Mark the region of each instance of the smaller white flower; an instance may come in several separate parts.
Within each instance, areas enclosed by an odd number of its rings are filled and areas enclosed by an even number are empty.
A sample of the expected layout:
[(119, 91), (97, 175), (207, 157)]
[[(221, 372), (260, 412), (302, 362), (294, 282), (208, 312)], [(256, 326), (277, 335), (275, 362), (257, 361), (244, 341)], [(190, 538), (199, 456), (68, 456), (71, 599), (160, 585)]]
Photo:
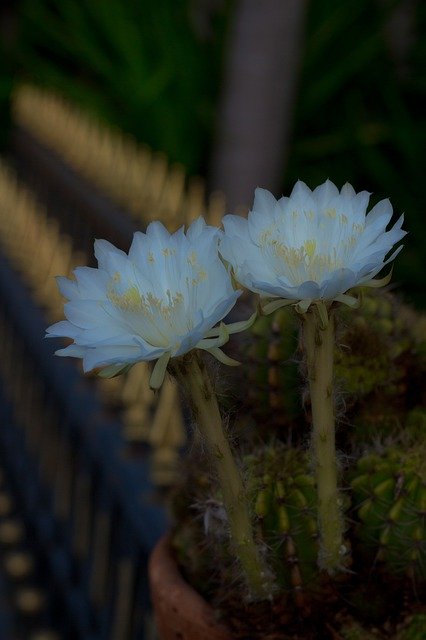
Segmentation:
[(212, 328), (229, 313), (242, 291), (233, 288), (230, 276), (218, 254), (219, 229), (206, 225), (203, 219), (199, 217), (184, 234), (183, 228), (171, 235), (160, 222), (152, 222), (145, 233), (136, 231), (128, 255), (105, 240), (95, 240), (95, 253), (99, 268), (80, 267), (74, 270), (75, 280), (57, 277), (60, 292), (69, 300), (64, 307), (66, 319), (47, 328), (47, 337), (65, 337), (73, 339), (73, 344), (57, 351), (56, 355), (82, 358), (85, 373), (100, 368), (100, 375), (107, 377), (113, 376), (139, 361), (157, 361), (151, 379), (151, 386), (156, 389), (161, 385), (170, 358), (180, 356), (195, 348), (205, 349), (227, 364), (236, 364), (219, 349), (229, 338), (229, 334), (244, 328), (244, 322)]
[(277, 201), (272, 194), (263, 189), (256, 189), (253, 208), (247, 219), (233, 215), (224, 216), (223, 223), (225, 231), (220, 244), (220, 251), (226, 261), (232, 265), (236, 280), (249, 289), (264, 297), (297, 301), (302, 301), (298, 306), (306, 311), (311, 302), (324, 302), (336, 300), (351, 303), (351, 298), (344, 293), (355, 286), (368, 284), (381, 269), (397, 255), (402, 246), (398, 248), (385, 260), (392, 247), (407, 233), (402, 229), (403, 215), (388, 232), (386, 228), (391, 219), (393, 210), (389, 200), (382, 200), (366, 214), (370, 195), (366, 190), (357, 194), (349, 183), (345, 184), (340, 192), (332, 182), (328, 180), (311, 192), (305, 183), (298, 181), (289, 197), (283, 197)]

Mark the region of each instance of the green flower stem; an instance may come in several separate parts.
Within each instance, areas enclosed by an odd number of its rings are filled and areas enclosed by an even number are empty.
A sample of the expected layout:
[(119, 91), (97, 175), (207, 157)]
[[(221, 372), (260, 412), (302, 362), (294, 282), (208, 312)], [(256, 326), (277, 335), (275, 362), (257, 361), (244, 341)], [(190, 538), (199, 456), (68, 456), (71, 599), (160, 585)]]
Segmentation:
[(246, 579), (251, 598), (261, 600), (268, 596), (263, 563), (254, 539), (247, 498), (240, 472), (231, 452), (230, 445), (224, 431), (217, 399), (204, 363), (197, 355), (191, 354), (190, 358), (181, 360), (177, 370), (173, 372), (184, 387), (189, 397), (195, 423), (200, 433), (214, 463), (228, 520), (231, 540), (232, 550), (238, 558)]
[(333, 393), (334, 318), (331, 312), (325, 327), (324, 318), (320, 318), (317, 308), (311, 308), (304, 316), (305, 323), (303, 328), (304, 344), (307, 356), (308, 377), (309, 381), (313, 423), (312, 444), (318, 496), (318, 521), (320, 540), (320, 546), (318, 562), (320, 568), (332, 574), (342, 568), (342, 553), (344, 552), (343, 537), (344, 526), (341, 507), (342, 501), (337, 488), (337, 466), (335, 444), (335, 423)]

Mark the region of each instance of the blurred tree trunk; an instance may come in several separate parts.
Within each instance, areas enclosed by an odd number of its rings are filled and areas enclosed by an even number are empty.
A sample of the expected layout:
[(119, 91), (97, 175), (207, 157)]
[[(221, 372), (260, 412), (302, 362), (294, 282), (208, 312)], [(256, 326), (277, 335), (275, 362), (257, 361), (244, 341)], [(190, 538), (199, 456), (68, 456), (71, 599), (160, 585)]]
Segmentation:
[(240, 205), (251, 205), (255, 187), (260, 186), (276, 191), (280, 188), (288, 150), (300, 62), (304, 41), (304, 20), (308, 0), (239, 0), (231, 29), (227, 63), (218, 118), (216, 144), (213, 150), (210, 177), (210, 189), (225, 192), (229, 211)]
[(386, 41), (395, 63), (397, 72), (399, 76), (405, 76), (409, 70), (409, 56), (412, 47), (419, 35), (416, 31), (416, 14), (419, 4), (419, 0), (401, 0), (396, 3), (392, 0), (379, 0), (379, 5), (389, 14), (384, 25), (384, 32)]

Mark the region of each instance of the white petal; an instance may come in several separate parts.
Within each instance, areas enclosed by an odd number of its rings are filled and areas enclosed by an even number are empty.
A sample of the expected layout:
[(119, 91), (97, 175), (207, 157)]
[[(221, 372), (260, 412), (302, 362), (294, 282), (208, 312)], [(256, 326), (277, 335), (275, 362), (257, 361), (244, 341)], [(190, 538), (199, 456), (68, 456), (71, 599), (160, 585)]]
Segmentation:
[(306, 183), (300, 180), (298, 180), (295, 185), (290, 195), (290, 199), (297, 198), (309, 198), (312, 196), (312, 192), (306, 184)]
[(346, 182), (343, 186), (341, 190), (341, 194), (347, 197), (351, 198), (355, 197), (356, 193), (353, 187), (350, 183)]
[(73, 300), (64, 305), (65, 314), (68, 320), (74, 325), (83, 329), (88, 328), (94, 328), (103, 322), (108, 321), (99, 302), (90, 300)]
[(259, 187), (255, 189), (255, 195), (252, 210), (260, 214), (269, 215), (269, 212), (274, 209), (277, 201), (275, 197), (267, 190)]
[(75, 326), (67, 321), (60, 321), (46, 328), (46, 337), (68, 337), (73, 339), (81, 334), (81, 329)]
[(242, 234), (247, 236), (247, 220), (242, 217), (228, 214), (223, 217), (222, 222), (226, 235), (230, 236), (234, 235), (238, 237)]
[(330, 201), (339, 196), (339, 191), (333, 182), (332, 183), (328, 178), (325, 183), (315, 188), (312, 193), (314, 199), (317, 203), (320, 210), (328, 208)]
[(317, 282), (310, 281), (306, 281), (297, 288), (297, 298), (302, 300), (309, 299), (318, 299), (320, 296), (320, 288)]
[(388, 264), (395, 258), (402, 249), (404, 245), (400, 245), (391, 255), (390, 257), (371, 270), (367, 275), (359, 280), (357, 284), (362, 284), (369, 281), (373, 278)]
[(167, 246), (169, 245), (171, 235), (170, 234), (162, 223), (158, 221), (154, 221), (149, 224), (146, 231), (146, 235), (153, 241), (157, 242), (160, 247)]
[(83, 358), (83, 370), (87, 372), (91, 371), (95, 368), (117, 364), (136, 363), (140, 358), (140, 349), (136, 346), (132, 347), (114, 346), (106, 346), (108, 347), (90, 348), (86, 349)]
[(359, 210), (360, 215), (364, 215), (367, 209), (371, 193), (367, 191), (363, 191), (354, 195), (353, 199), (353, 203), (355, 211)]
[(106, 289), (109, 278), (109, 276), (107, 272), (101, 269), (97, 269), (89, 267), (79, 267), (73, 270), (78, 284), (78, 288), (80, 297), (86, 299), (103, 299), (105, 296)]
[(333, 300), (338, 294), (342, 294), (346, 292), (351, 288), (357, 284), (356, 279), (356, 274), (352, 271), (348, 269), (342, 269), (333, 273), (332, 272), (330, 279), (323, 283), (321, 287), (321, 297), (325, 300)]
[(189, 227), (187, 231), (186, 236), (188, 238), (189, 242), (193, 242), (197, 240), (197, 238), (203, 237), (204, 234), (209, 232), (213, 235), (218, 231), (212, 227), (207, 228), (207, 225), (203, 217), (200, 217), (193, 221)]
[(136, 264), (142, 268), (146, 268), (146, 265), (150, 265), (149, 258), (149, 250), (150, 244), (146, 234), (139, 231), (134, 233), (132, 242), (129, 251), (129, 259), (136, 263)]
[(377, 234), (384, 230), (391, 219), (393, 213), (393, 209), (389, 199), (383, 199), (376, 204), (366, 216), (366, 228), (369, 229), (374, 227), (374, 230)]
[(249, 213), (247, 221), (247, 225), (245, 231), (247, 230), (249, 234), (251, 239), (255, 244), (259, 244), (263, 235), (273, 224), (273, 220), (271, 219), (271, 215), (264, 212), (260, 212), (256, 210)]
[(83, 358), (85, 353), (85, 348), (79, 347), (73, 344), (71, 345), (70, 345), (65, 348), (55, 351), (55, 355), (57, 355), (63, 357), (70, 357)]
[[(126, 259), (126, 254), (122, 251), (118, 249), (108, 241), (101, 239), (96, 239), (94, 245), (95, 256), (98, 262), (99, 267), (109, 272), (111, 271), (109, 267), (114, 257), (120, 259)], [(114, 271), (114, 268), (111, 269)]]
[(70, 279), (63, 276), (56, 276), (56, 280), (58, 288), (60, 292), (63, 296), (69, 300), (80, 297), (79, 289), (76, 281)]

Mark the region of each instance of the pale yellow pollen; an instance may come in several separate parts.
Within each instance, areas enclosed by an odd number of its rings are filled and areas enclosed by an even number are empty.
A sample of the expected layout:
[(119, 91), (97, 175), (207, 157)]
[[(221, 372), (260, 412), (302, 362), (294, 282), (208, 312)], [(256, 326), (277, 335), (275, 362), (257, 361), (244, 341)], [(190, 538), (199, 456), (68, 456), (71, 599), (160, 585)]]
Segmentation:
[(315, 252), (316, 246), (316, 241), (313, 239), (309, 240), (304, 241), (304, 246), (306, 253), (308, 257), (312, 258)]
[(343, 266), (341, 259), (338, 258), (335, 248), (332, 254), (322, 254), (316, 253), (317, 243), (313, 238), (305, 241), (303, 245), (299, 248), (289, 247), (276, 240), (271, 242), (271, 246), (276, 256), (282, 259), (289, 270), (289, 274), (294, 284), (300, 284), (308, 278), (317, 282), (325, 272), (334, 270)]
[(121, 280), (121, 275), (117, 270), (112, 277), (112, 280), (117, 283), (119, 283)]
[(359, 234), (363, 232), (364, 228), (364, 225), (357, 223), (353, 223), (352, 228), (353, 226), (353, 231)]
[(336, 209), (334, 208), (329, 208), (324, 210), (324, 215), (328, 216), (330, 218), (335, 218), (337, 214)]
[(262, 232), (259, 238), (259, 242), (260, 246), (264, 247), (268, 242), (272, 235), (273, 229), (273, 227), (269, 227), (262, 231)]
[(276, 256), (281, 258), (290, 266), (294, 267), (298, 266), (302, 263), (304, 255), (303, 249), (296, 249), (285, 245), (275, 240), (271, 243), (275, 252)]
[(142, 303), (142, 299), (140, 294), (136, 286), (132, 286), (123, 293), (124, 294), (119, 294), (114, 290), (110, 287), (107, 295), (111, 302), (118, 307), (123, 310), (134, 311), (140, 308)]
[(206, 271), (202, 269), (197, 272), (197, 273), (195, 277), (191, 278), (187, 277), (185, 282), (189, 285), (196, 286), (207, 279), (208, 275)]
[(154, 263), (155, 261), (155, 260), (154, 256), (152, 252), (149, 252), (147, 258), (148, 262), (150, 263)]
[(198, 260), (197, 255), (195, 251), (194, 251), (190, 253), (187, 259), (187, 261), (191, 266), (195, 266)]
[(340, 214), (339, 217), (340, 223), (346, 225), (348, 223), (348, 219), (346, 215), (344, 214)]
[(169, 257), (176, 254), (176, 250), (172, 248), (167, 247), (163, 249), (162, 248), (162, 253), (164, 256), (165, 257)]
[(173, 296), (170, 290), (166, 290), (167, 302), (162, 299), (157, 297), (150, 292), (146, 296), (142, 294), (134, 284), (123, 293), (119, 294), (110, 286), (107, 294), (110, 301), (116, 306), (123, 311), (132, 312), (139, 312), (154, 321), (154, 312), (158, 312), (165, 320), (170, 321), (177, 306), (183, 303), (184, 297), (181, 292), (176, 292)]
[(202, 269), (198, 272), (197, 276), (198, 282), (202, 282), (206, 280), (207, 280), (207, 272), (203, 269)]

